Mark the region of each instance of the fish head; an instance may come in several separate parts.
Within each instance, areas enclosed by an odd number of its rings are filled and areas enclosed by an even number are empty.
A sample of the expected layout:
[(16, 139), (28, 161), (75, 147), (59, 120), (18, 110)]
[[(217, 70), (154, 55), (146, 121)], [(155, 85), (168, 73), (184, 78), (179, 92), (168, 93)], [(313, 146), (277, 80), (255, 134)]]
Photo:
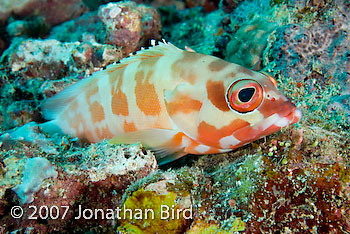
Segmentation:
[[(219, 104), (218, 100), (222, 94), (217, 85), (216, 92), (212, 92), (208, 90), (208, 103), (203, 103), (202, 109), (199, 115), (198, 128), (198, 141), (204, 144), (221, 149), (233, 149), (241, 146), (278, 131), (287, 126), (298, 122), (301, 118), (302, 114), (290, 100), (278, 90), (276, 79), (265, 73), (249, 71), (249, 75), (243, 73), (238, 76), (223, 79), (222, 83), (225, 97), (225, 101)], [(209, 117), (210, 113), (215, 113), (215, 117)]]

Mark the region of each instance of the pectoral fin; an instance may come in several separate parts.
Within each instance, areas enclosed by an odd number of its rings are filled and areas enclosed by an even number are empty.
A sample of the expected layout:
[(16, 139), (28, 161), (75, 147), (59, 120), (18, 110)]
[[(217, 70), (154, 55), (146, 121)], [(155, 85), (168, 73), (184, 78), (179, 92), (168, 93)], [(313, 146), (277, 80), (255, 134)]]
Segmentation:
[(197, 135), (198, 119), (199, 113), (202, 106), (202, 101), (197, 99), (193, 97), (195, 90), (193, 90), (192, 86), (188, 84), (183, 84), (176, 88), (175, 90), (166, 92), (165, 95), (165, 104), (169, 115), (172, 120), (180, 131), (184, 132), (188, 136), (193, 139), (195, 139)]
[(131, 144), (140, 143), (147, 148), (151, 149), (155, 154), (159, 164), (164, 164), (174, 160), (181, 157), (185, 155), (184, 148), (182, 144), (182, 139), (183, 133), (174, 130), (160, 129), (147, 129), (131, 132), (116, 136), (109, 141), (109, 143), (114, 144)]

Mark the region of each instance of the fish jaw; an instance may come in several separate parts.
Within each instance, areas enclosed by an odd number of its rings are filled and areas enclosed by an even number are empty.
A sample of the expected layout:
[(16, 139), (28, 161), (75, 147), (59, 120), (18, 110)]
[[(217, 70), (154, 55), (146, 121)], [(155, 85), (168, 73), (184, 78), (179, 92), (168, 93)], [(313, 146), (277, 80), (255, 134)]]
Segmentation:
[(261, 121), (262, 122), (253, 127), (261, 131), (260, 137), (266, 136), (278, 131), (285, 127), (289, 126), (287, 125), (292, 125), (296, 123), (300, 120), (302, 116), (302, 112), (298, 109), (295, 106), (294, 108), (285, 113), (277, 113), (272, 115), (265, 120)]
[(302, 117), (302, 112), (298, 109), (296, 108), (287, 116), (284, 117), (288, 119), (289, 126), (290, 125), (292, 125), (298, 122), (299, 122)]
[(237, 130), (233, 132), (234, 133), (227, 138), (230, 139), (231, 143), (227, 142), (223, 148), (228, 148), (235, 149), (252, 142), (259, 139), (263, 137), (274, 133), (289, 125), (295, 124), (301, 119), (302, 115), (301, 111), (295, 107), (296, 106), (288, 101), (282, 107), (283, 111), (273, 114), (261, 121), (255, 124), (244, 127)]

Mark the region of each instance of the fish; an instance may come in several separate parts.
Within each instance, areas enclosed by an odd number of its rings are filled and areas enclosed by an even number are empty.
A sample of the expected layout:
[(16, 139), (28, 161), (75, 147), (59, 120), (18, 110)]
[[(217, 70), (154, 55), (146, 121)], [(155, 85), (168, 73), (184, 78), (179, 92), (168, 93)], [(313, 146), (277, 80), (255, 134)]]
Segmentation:
[(80, 140), (95, 143), (108, 139), (111, 144), (131, 144), (140, 143), (147, 148), (153, 150), (160, 164), (168, 163), (187, 154), (196, 154), (201, 155), (228, 152), (278, 131), (287, 126), (298, 122), (302, 116), (301, 111), (284, 95), (278, 90), (276, 79), (267, 73), (250, 70), (244, 67), (213, 56), (197, 53), (190, 49), (184, 50), (164, 41), (147, 49), (142, 49), (135, 54), (94, 73), (89, 77), (77, 82), (44, 101), (41, 106), (43, 115), (49, 121), (45, 124), (58, 129), (63, 133), (78, 137)]

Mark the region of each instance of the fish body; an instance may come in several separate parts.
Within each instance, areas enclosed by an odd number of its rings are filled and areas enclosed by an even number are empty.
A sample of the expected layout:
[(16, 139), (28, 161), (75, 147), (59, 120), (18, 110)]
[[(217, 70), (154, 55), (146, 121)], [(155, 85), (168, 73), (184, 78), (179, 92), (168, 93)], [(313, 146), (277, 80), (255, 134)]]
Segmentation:
[(124, 143), (129, 144), (139, 142), (153, 149), (162, 163), (171, 161), (186, 154), (205, 154), (226, 152), (273, 133), (290, 124), (296, 123), (301, 117), (301, 112), (277, 89), (276, 80), (271, 76), (250, 70), (243, 67), (212, 56), (182, 50), (169, 43), (159, 43), (159, 44), (122, 60), (117, 64), (110, 65), (104, 70), (96, 72), (90, 77), (76, 83), (54, 96), (44, 101), (42, 107), (44, 117), (51, 120), (50, 124), (58, 127), (65, 133), (72, 135), (89, 142), (98, 142), (108, 138), (113, 143)]

